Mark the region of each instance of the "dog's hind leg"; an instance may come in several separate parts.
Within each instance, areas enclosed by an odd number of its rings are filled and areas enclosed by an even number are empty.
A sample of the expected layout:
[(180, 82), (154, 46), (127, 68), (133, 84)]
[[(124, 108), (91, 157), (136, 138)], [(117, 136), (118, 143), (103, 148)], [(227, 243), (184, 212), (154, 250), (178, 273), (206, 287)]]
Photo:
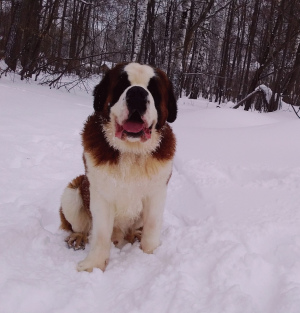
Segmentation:
[(89, 208), (89, 183), (85, 175), (81, 175), (74, 179), (69, 184), (65, 189), (61, 198), (61, 205), (60, 212), (61, 224), (60, 228), (67, 231), (71, 232), (70, 236), (67, 237), (65, 241), (67, 242), (69, 248), (80, 249), (84, 249), (85, 245), (88, 241), (88, 236), (91, 229), (92, 220), (91, 215)]

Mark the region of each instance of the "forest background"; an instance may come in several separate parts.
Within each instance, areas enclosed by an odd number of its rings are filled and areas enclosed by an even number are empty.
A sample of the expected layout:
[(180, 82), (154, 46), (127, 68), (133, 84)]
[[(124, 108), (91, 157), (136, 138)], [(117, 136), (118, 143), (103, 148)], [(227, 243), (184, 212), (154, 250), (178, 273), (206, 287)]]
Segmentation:
[[(251, 98), (243, 103), (245, 110), (249, 110), (253, 104), (257, 109), (271, 112), (278, 109), (282, 100), (300, 106), (300, 0), (294, 0), (118, 0), (0, 0), (0, 60), (4, 60), (7, 66), (0, 68), (0, 76), (11, 71), (20, 73), (22, 79), (39, 78), (42, 83), (58, 88), (67, 84), (71, 87), (95, 74), (102, 74), (110, 67), (119, 62), (135, 61), (152, 65), (163, 69), (172, 80), (177, 96), (186, 95), (195, 100), (200, 96), (219, 103), (229, 101), (238, 102), (256, 90), (258, 86), (265, 85), (272, 91), (266, 106), (259, 96), (254, 103)], [(67, 83), (61, 79), (67, 76), (73, 77)]]

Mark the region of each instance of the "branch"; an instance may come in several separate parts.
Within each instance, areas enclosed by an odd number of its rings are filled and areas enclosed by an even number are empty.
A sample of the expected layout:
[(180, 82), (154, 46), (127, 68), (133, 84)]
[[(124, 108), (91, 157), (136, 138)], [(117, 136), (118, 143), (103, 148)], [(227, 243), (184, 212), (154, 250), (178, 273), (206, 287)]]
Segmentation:
[(299, 116), (300, 107), (297, 112), (292, 104), (290, 104), (295, 114), (296, 114), (299, 119), (300, 119), (300, 114)]
[(221, 76), (219, 75), (206, 73), (202, 72), (197, 72), (199, 73), (182, 73), (182, 75), (203, 75), (217, 77), (227, 79), (233, 79), (233, 78), (225, 76)]
[(87, 2), (83, 0), (80, 0), (80, 2), (85, 3), (83, 4), (94, 6), (94, 4), (92, 3)]
[(240, 105), (253, 96), (258, 93), (262, 91), (259, 89), (255, 89), (254, 91), (249, 94), (243, 99), (236, 104), (233, 108), (233, 109), (237, 109)]
[(60, 58), (65, 61), (78, 60), (78, 61), (87, 59), (101, 56), (106, 55), (110, 55), (114, 54), (123, 53), (120, 51), (116, 51), (112, 52), (102, 52), (98, 54), (90, 55), (83, 57), (67, 58)]

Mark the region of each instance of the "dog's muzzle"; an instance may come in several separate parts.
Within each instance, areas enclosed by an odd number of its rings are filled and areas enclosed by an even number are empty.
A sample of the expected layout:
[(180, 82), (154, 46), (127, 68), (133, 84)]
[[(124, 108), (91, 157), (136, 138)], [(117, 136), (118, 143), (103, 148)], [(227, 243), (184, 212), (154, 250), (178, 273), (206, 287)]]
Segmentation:
[(129, 113), (129, 119), (136, 111), (142, 117), (145, 113), (147, 109), (148, 95), (148, 91), (147, 91), (142, 87), (138, 86), (134, 86), (129, 89), (128, 90), (126, 94), (126, 101)]
[(134, 86), (127, 90), (126, 97), (126, 103), (128, 110), (128, 118), (121, 125), (117, 123), (116, 128), (116, 132), (115, 136), (121, 139), (125, 140), (127, 137), (132, 138), (140, 138), (142, 142), (151, 138), (152, 125), (148, 125), (144, 118), (143, 118), (147, 110), (147, 106), (149, 102), (148, 97), (149, 92), (142, 87), (138, 86)]

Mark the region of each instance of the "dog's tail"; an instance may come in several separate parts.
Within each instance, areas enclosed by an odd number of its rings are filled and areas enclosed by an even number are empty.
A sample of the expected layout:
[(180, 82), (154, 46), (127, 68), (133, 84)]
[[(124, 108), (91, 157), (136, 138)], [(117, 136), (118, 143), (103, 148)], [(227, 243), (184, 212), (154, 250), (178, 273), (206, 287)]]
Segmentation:
[(92, 222), (91, 213), (89, 207), (90, 200), (89, 185), (89, 181), (85, 175), (80, 175), (71, 181), (65, 189), (62, 195), (61, 200), (60, 214), (61, 222), (60, 228), (67, 231), (76, 232), (87, 234), (90, 232)]

